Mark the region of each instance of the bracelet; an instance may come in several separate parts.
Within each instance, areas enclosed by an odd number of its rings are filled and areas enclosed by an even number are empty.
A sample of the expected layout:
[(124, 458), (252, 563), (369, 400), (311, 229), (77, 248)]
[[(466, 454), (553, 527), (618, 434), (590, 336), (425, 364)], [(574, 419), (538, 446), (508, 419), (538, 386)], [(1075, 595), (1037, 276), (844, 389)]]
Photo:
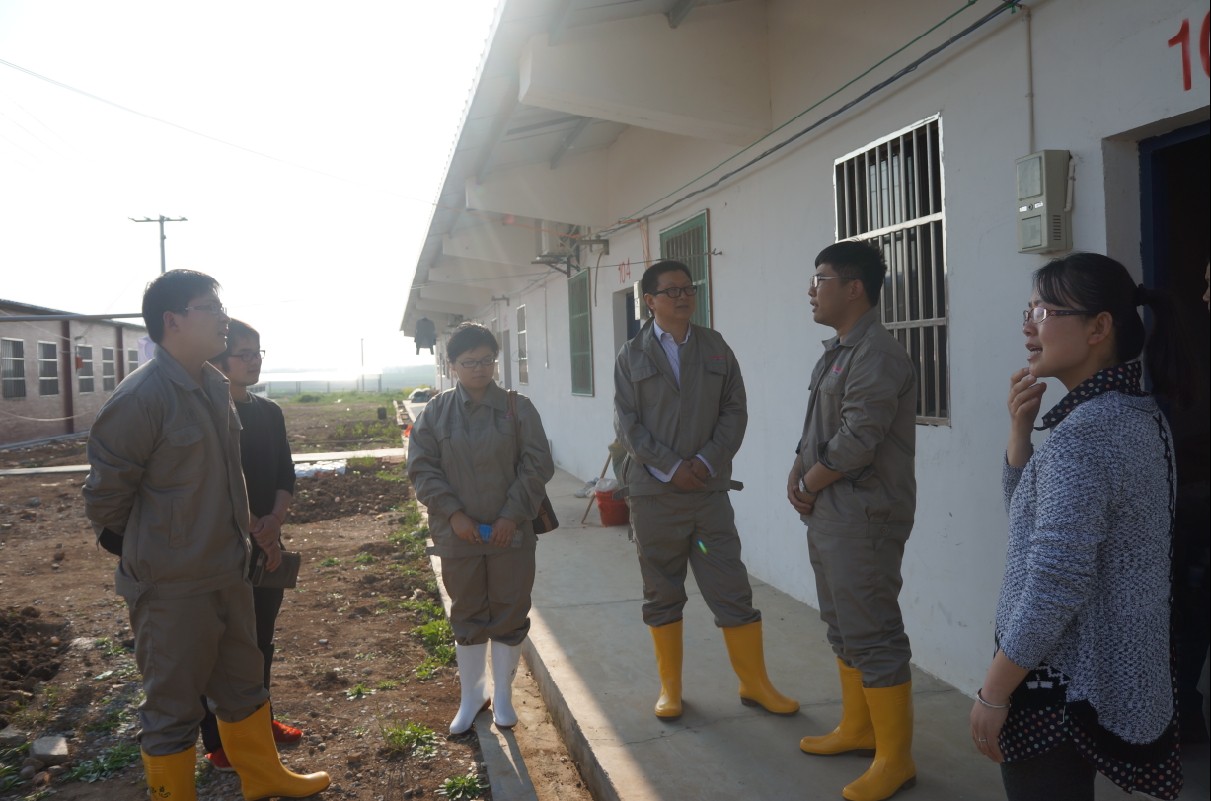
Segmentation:
[(1010, 708), (1012, 704), (1009, 702), (1003, 705), (993, 704), (982, 698), (982, 688), (978, 688), (975, 695), (977, 702), (987, 708), (1001, 710)]

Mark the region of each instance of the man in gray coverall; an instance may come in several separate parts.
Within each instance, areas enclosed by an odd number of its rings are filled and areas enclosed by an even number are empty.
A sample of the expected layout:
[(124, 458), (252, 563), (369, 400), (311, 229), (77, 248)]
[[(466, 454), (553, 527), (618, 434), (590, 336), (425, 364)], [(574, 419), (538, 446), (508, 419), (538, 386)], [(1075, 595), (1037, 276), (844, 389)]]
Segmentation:
[(916, 492), (914, 466), (917, 381), (908, 353), (880, 323), (879, 295), (887, 269), (881, 252), (870, 244), (850, 241), (830, 245), (817, 256), (810, 294), (814, 322), (836, 329), (837, 336), (824, 342), (825, 351), (813, 371), (804, 429), (788, 479), (787, 498), (808, 527), (808, 546), (818, 591), (820, 614), (836, 657), (842, 682), (842, 723), (829, 735), (804, 737), (799, 745), (805, 753), (825, 755), (874, 749), (875, 758), (867, 772), (842, 790), (848, 801), (882, 801), (914, 781), (916, 770), (911, 756), (912, 724), (910, 650), (898, 602), (903, 551), (914, 521)]
[(85, 509), (103, 547), (120, 555), (115, 589), (127, 602), (146, 700), (139, 706), (142, 754), (147, 781), (155, 799), (195, 800), (195, 743), (202, 714), (197, 698), (204, 694), (212, 703), (228, 758), (240, 777), (244, 798), (307, 797), (328, 788), (328, 774), (297, 775), (281, 766), (272, 735), (261, 656), (256, 643), (252, 588), (248, 581), (249, 507), (241, 465), (239, 420), (222, 373), (206, 361), (225, 350), (229, 318), (217, 295), (218, 283), (202, 273), (174, 269), (149, 284), (143, 298), (143, 316), (151, 339), (157, 343), (154, 358), (124, 380), (98, 413), (87, 444), (91, 469), (84, 487)]
[(697, 292), (687, 265), (667, 260), (654, 263), (643, 275), (641, 287), (654, 319), (620, 349), (615, 366), (615, 423), (618, 437), (628, 453), (623, 470), (644, 587), (643, 617), (652, 634), (662, 689), (654, 713), (667, 721), (682, 715), (682, 611), (687, 598), (684, 586), (688, 566), (693, 569), (698, 585), (723, 634), (734, 670), (740, 678), (740, 701), (758, 705), (775, 714), (795, 714), (800, 704), (775, 690), (765, 671), (761, 614), (755, 609), (730, 500), (732, 459), (741, 445), (747, 422), (746, 396), (739, 366), (730, 348), (717, 332), (692, 324)]

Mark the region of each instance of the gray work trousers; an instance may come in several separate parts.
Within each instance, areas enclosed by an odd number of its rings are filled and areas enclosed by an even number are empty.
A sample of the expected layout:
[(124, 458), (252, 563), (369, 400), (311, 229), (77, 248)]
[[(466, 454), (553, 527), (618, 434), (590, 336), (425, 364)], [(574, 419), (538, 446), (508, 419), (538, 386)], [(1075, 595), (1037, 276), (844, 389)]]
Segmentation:
[(252, 588), (246, 581), (213, 591), (181, 598), (159, 598), (154, 587), (127, 604), (135, 641), (135, 660), (142, 674), (145, 699), (139, 706), (142, 749), (151, 756), (165, 756), (194, 748), (203, 714), (198, 696), (206, 695), (216, 715), (224, 721), (237, 722), (252, 714), (269, 699), (263, 680), (263, 657), (257, 646)]
[(718, 627), (733, 627), (761, 620), (761, 613), (752, 606), (752, 592), (746, 567), (741, 559), (741, 543), (734, 521), (734, 513), (727, 492), (671, 493), (628, 497), (644, 589), (643, 620), (648, 626), (657, 627), (680, 621), (687, 597), (685, 587), (687, 563), (691, 570)]
[(874, 688), (897, 686), (912, 680), (909, 666), (911, 651), (897, 600), (902, 586), (901, 564), (907, 536), (853, 537), (822, 534), (808, 528), (809, 555), (816, 579), (821, 620), (828, 626), (827, 639), (838, 659), (862, 673), (864, 686)]
[(460, 645), (477, 645), (491, 640), (508, 645), (519, 645), (525, 638), (531, 625), (528, 616), (531, 606), (531, 596), (535, 575), (535, 545), (524, 543), (520, 548), (503, 548), (497, 553), (464, 557), (441, 557), (442, 582), (451, 600), (450, 620), (456, 642)]

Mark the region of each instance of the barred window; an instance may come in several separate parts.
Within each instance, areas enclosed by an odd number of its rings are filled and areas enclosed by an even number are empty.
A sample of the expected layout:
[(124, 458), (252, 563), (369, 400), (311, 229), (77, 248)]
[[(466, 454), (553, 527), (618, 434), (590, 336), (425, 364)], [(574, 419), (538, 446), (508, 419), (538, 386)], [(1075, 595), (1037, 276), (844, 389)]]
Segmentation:
[(572, 395), (594, 395), (592, 351), (592, 337), (589, 271), (585, 270), (571, 277), (568, 282), (569, 322), (569, 341), (571, 360)]
[(884, 325), (908, 351), (918, 374), (917, 422), (921, 424), (949, 424), (949, 391), (947, 287), (945, 265), (940, 118), (934, 117), (883, 139), (836, 162), (837, 240), (858, 239), (873, 242), (883, 251), (889, 269), (881, 294), (880, 308)]
[(40, 396), (53, 396), (59, 394), (59, 375), (57, 345), (53, 342), (45, 342), (39, 341), (38, 346), (39, 392)]
[(103, 384), (103, 391), (108, 392), (114, 391), (116, 384), (116, 372), (115, 349), (110, 347), (102, 347), (102, 355), (101, 360)]
[(77, 345), (76, 358), (78, 385), (78, 390), (81, 394), (94, 392), (93, 351), (93, 347), (88, 345)]
[(529, 384), (528, 369), (528, 346), (526, 324), (526, 305), (520, 305), (517, 310), (517, 345), (518, 379), (521, 384)]
[(696, 310), (691, 322), (704, 327), (710, 327), (712, 320), (710, 273), (709, 219), (707, 210), (660, 233), (660, 244), (661, 258), (680, 261), (689, 267), (693, 284), (698, 290), (696, 297)]
[(25, 365), (24, 358), (24, 340), (4, 338), (0, 340), (0, 390), (4, 399), (20, 399), (26, 397)]
[(137, 348), (127, 349), (126, 356), (126, 373), (128, 374), (134, 371), (139, 366), (139, 352)]

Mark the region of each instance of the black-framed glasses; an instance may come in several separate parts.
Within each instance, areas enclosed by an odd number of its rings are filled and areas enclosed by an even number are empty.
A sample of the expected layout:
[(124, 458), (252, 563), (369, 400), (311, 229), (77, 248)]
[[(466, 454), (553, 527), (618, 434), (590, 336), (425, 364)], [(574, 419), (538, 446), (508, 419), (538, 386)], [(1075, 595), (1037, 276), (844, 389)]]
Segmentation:
[(494, 355), (493, 357), (487, 357), (477, 360), (461, 360), (456, 363), (461, 369), (468, 370), (472, 370), (476, 368), (488, 368), (495, 365), (497, 359)]
[(253, 351), (242, 351), (231, 354), (232, 358), (237, 358), (246, 363), (252, 363), (263, 360), (265, 356), (265, 350), (257, 350)]
[(671, 299), (677, 299), (684, 295), (687, 297), (693, 297), (697, 294), (698, 290), (697, 286), (690, 285), (685, 287), (674, 286), (659, 290), (653, 291), (651, 295), (658, 295), (665, 294)]
[(186, 312), (193, 311), (202, 311), (217, 316), (227, 316), (227, 308), (220, 303), (203, 303), (184, 307), (182, 311)]
[(1023, 311), (1023, 324), (1032, 323), (1036, 325), (1041, 323), (1049, 317), (1068, 316), (1089, 316), (1097, 313), (1086, 310), (1060, 310), (1050, 309), (1040, 306), (1036, 306)]

